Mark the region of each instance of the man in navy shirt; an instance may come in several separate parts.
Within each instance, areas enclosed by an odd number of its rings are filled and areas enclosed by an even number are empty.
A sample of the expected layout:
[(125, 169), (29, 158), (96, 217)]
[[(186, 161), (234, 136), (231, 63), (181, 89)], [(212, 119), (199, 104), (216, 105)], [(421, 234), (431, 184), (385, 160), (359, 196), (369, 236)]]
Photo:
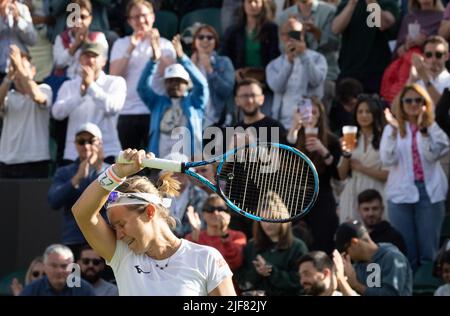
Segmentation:
[(23, 296), (95, 296), (93, 287), (87, 282), (81, 279), (79, 283), (74, 280), (74, 286), (69, 286), (67, 280), (68, 277), (72, 269), (68, 269), (68, 265), (74, 262), (73, 252), (66, 246), (58, 244), (48, 246), (44, 254), (44, 268), (46, 275), (26, 286), (20, 295)]
[[(108, 165), (103, 162), (104, 157), (102, 147), (102, 134), (98, 126), (92, 123), (86, 123), (79, 127), (74, 140), (78, 154), (78, 159), (70, 165), (64, 166), (57, 169), (51, 186), (48, 193), (48, 199), (50, 206), (54, 209), (63, 209), (62, 244), (67, 245), (77, 257), (80, 253), (80, 249), (87, 244), (85, 239), (76, 223), (71, 211), (72, 207), (85, 189), (89, 186)], [(103, 210), (102, 215), (106, 216)]]

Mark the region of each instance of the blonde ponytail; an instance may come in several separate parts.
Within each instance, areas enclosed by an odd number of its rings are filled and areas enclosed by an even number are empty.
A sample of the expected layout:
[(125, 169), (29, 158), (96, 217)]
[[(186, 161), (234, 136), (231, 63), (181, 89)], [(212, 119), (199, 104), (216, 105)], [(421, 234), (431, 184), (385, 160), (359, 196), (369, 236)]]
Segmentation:
[(159, 178), (157, 186), (160, 195), (164, 197), (175, 197), (179, 195), (180, 186), (181, 186), (180, 182), (174, 178), (173, 177), (173, 173), (171, 172), (165, 171), (167, 172), (162, 172), (160, 177)]

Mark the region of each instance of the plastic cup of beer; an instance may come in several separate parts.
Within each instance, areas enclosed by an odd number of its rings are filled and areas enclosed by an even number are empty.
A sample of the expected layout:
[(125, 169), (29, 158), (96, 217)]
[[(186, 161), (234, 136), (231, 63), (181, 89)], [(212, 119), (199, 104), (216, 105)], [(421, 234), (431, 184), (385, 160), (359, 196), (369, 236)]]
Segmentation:
[(318, 136), (318, 128), (316, 127), (305, 127), (305, 136), (306, 140), (310, 139), (311, 138), (317, 138)]
[(345, 142), (346, 147), (348, 151), (352, 151), (355, 149), (357, 142), (357, 133), (358, 129), (357, 126), (343, 126), (342, 130), (343, 134), (343, 139)]

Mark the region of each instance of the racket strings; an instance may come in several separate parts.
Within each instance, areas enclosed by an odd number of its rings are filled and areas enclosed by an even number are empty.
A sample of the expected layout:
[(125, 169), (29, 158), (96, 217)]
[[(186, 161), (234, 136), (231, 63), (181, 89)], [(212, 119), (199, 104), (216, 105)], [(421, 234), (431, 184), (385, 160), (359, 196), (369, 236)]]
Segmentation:
[(314, 175), (308, 163), (298, 155), (288, 150), (276, 147), (267, 148), (261, 147), (251, 147), (239, 150), (234, 156), (233, 161), (225, 162), (222, 166), (219, 176), (220, 185), (225, 196), (234, 204), (245, 212), (270, 220), (287, 219), (301, 214), (310, 207), (314, 200), (316, 192)]

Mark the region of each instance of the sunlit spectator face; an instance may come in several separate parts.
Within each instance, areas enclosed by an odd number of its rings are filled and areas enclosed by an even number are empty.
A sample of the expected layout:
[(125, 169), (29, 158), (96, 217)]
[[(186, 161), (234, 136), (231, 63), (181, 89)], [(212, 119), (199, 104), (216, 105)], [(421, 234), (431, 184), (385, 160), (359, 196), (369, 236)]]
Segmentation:
[(82, 132), (76, 136), (75, 141), (76, 148), (80, 159), (80, 161), (82, 161), (91, 156), (92, 156), (94, 150), (94, 146), (100, 146), (100, 141), (99, 139), (88, 132)]
[(85, 66), (92, 67), (90, 68), (94, 69), (96, 79), (100, 72), (102, 70), (106, 63), (106, 61), (104, 57), (96, 54), (92, 52), (86, 52), (80, 55), (80, 65)]
[(41, 262), (37, 262), (31, 267), (30, 274), (30, 283), (40, 278), (45, 275), (45, 271), (44, 270), (45, 268), (43, 263)]
[(272, 241), (276, 242), (279, 240), (280, 232), (281, 234), (282, 224), (280, 223), (260, 222), (261, 227), (264, 232)]
[(428, 43), (424, 48), (424, 58), (426, 66), (434, 73), (439, 73), (443, 71), (445, 67), (445, 64), (449, 57), (448, 51), (446, 50), (444, 45), (440, 43), (437, 44), (433, 43)]
[(208, 226), (216, 227), (220, 228), (221, 218), (224, 217), (230, 218), (230, 216), (228, 208), (225, 202), (221, 199), (214, 199), (207, 203), (209, 204), (204, 206), (203, 211), (203, 217), (205, 221)]
[(358, 125), (362, 128), (368, 127), (372, 126), (373, 122), (373, 115), (371, 111), (370, 110), (369, 105), (365, 102), (363, 102), (358, 105), (356, 113), (356, 117)]
[(247, 16), (250, 16), (255, 17), (259, 15), (260, 15), (261, 12), (263, 7), (263, 0), (245, 0), (244, 3), (244, 9)]
[(442, 279), (443, 279), (445, 283), (450, 284), (450, 263), (443, 263), (442, 268)]
[(71, 29), (73, 33), (75, 33), (80, 29), (82, 29), (87, 30), (91, 24), (92, 22), (92, 16), (88, 10), (84, 8), (82, 8), (79, 16), (76, 16), (75, 25), (77, 25), (71, 28)]
[(236, 105), (241, 108), (246, 116), (254, 116), (258, 113), (259, 109), (264, 103), (264, 97), (263, 92), (259, 86), (255, 84), (248, 85), (239, 87), (235, 100)]
[(374, 199), (374, 200), (366, 202), (361, 203), (358, 208), (359, 213), (364, 224), (367, 228), (372, 228), (376, 225), (381, 222), (382, 218), (383, 210), (382, 202), (378, 199)]
[(62, 288), (66, 285), (66, 280), (70, 272), (67, 268), (69, 264), (73, 262), (72, 258), (67, 258), (57, 253), (50, 253), (47, 258), (46, 262), (44, 264), (45, 268), (45, 272), (51, 285), (55, 288)]
[(127, 20), (134, 32), (142, 31), (147, 32), (152, 29), (155, 20), (155, 16), (153, 10), (147, 6), (143, 4), (139, 4), (132, 7), (129, 13), (128, 19)]
[(425, 105), (425, 101), (423, 97), (418, 93), (415, 90), (409, 89), (404, 95), (401, 101), (403, 110), (407, 116), (411, 118), (415, 117), (417, 118), (422, 110), (422, 106)]
[(311, 261), (307, 261), (300, 264), (299, 270), (300, 282), (304, 290), (307, 295), (318, 296), (325, 292), (327, 288), (325, 283), (326, 275), (316, 269)]
[(78, 264), (80, 265), (82, 277), (84, 279), (91, 283), (95, 283), (100, 279), (102, 271), (104, 270), (104, 262), (100, 256), (92, 249), (87, 249), (82, 251)]
[(211, 54), (215, 48), (216, 42), (216, 40), (214, 34), (207, 29), (205, 28), (204, 28), (200, 30), (196, 36), (195, 40), (195, 44), (196, 50), (200, 53)]
[(283, 25), (281, 30), (280, 37), (284, 45), (286, 45), (291, 42), (300, 41), (302, 37), (301, 33), (299, 37), (294, 39), (293, 37), (289, 36), (289, 32), (292, 31), (302, 32), (303, 28), (303, 26), (301, 22), (300, 22), (295, 18), (289, 18), (287, 22)]

